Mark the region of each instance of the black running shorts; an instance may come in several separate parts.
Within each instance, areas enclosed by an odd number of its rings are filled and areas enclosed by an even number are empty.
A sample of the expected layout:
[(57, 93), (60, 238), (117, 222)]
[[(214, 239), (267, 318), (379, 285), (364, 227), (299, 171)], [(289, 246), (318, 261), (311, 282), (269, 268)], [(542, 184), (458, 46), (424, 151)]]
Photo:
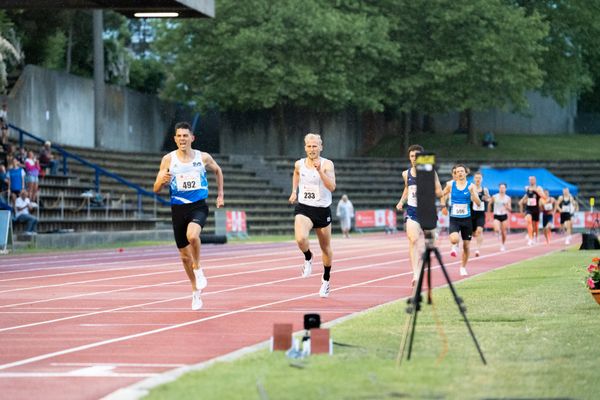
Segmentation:
[(571, 220), (571, 213), (567, 212), (561, 212), (560, 215), (561, 224), (563, 224), (566, 222)]
[(502, 222), (506, 221), (508, 219), (508, 215), (506, 214), (502, 215), (498, 215), (494, 214), (494, 219), (499, 221)]
[(449, 233), (459, 232), (461, 233), (461, 237), (463, 241), (471, 240), (473, 231), (473, 225), (470, 217), (464, 218), (452, 217), (451, 215), (449, 223)]
[(204, 199), (193, 203), (178, 205), (172, 205), (171, 209), (172, 211), (172, 216), (173, 230), (176, 244), (179, 249), (186, 247), (190, 243), (187, 239), (187, 230), (188, 224), (192, 222), (198, 224), (203, 228), (208, 216), (209, 209)]
[(315, 207), (297, 203), (294, 212), (294, 216), (298, 215), (302, 215), (307, 217), (311, 220), (313, 224), (313, 228), (322, 228), (326, 227), (331, 224), (331, 212), (330, 207)]
[(484, 228), (485, 224), (485, 211), (472, 211), (471, 220), (472, 218), (472, 230), (474, 231), (479, 227), (480, 227)]
[(532, 221), (538, 221), (539, 223), (539, 215), (540, 213), (538, 208), (532, 209), (531, 209), (528, 207), (527, 206), (525, 214), (527, 215), (528, 214), (532, 216)]

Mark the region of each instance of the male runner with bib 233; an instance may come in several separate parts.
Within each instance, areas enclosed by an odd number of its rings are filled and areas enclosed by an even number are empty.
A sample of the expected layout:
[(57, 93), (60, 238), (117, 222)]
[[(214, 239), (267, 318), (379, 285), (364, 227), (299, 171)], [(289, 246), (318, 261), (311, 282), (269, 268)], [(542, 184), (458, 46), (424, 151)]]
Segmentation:
[(159, 193), (164, 186), (169, 186), (171, 205), (173, 229), (176, 243), (184, 268), (192, 286), (192, 310), (199, 310), (202, 306), (202, 301), (200, 297), (201, 290), (206, 287), (207, 281), (200, 266), (200, 235), (207, 218), (209, 210), (206, 201), (208, 194), (208, 183), (205, 170), (212, 170), (216, 176), (217, 188), (216, 208), (224, 206), (223, 177), (222, 170), (210, 154), (193, 149), (192, 144), (195, 138), (188, 123), (180, 122), (175, 125), (175, 133), (174, 140), (178, 148), (163, 157), (153, 188), (155, 193)]
[(332, 264), (331, 233), (331, 213), (330, 206), (332, 202), (332, 194), (336, 186), (334, 166), (332, 161), (320, 156), (323, 147), (321, 136), (310, 132), (304, 138), (306, 157), (295, 162), (292, 184), (292, 190), (289, 199), (290, 204), (297, 202), (294, 213), (295, 217), (294, 229), (296, 241), (305, 258), (302, 270), (302, 277), (307, 278), (312, 274), (312, 253), (309, 247), (309, 236), (310, 230), (315, 229), (321, 250), (324, 270), (321, 280), (320, 297), (328, 297), (330, 290), (330, 273)]

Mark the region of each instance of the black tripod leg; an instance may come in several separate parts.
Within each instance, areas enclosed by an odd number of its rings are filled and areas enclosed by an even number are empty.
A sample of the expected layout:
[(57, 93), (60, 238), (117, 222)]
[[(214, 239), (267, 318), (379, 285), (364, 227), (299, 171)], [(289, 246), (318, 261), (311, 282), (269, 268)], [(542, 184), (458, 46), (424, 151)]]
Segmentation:
[(415, 288), (414, 296), (411, 301), (413, 309), (412, 321), (412, 325), (410, 334), (408, 342), (408, 349), (407, 360), (410, 360), (417, 319), (417, 315), (420, 310), (421, 296), (422, 287), (426, 268), (429, 269), (430, 263), (430, 252), (427, 248), (423, 254), (422, 260), (422, 264), (417, 284)]
[[(447, 282), (456, 303), (467, 327), (470, 334), (474, 342), (481, 359), (484, 365), (488, 365), (487, 364), (486, 360), (477, 340), (466, 315), (466, 310), (463, 303), (462, 299), (458, 296), (456, 291), (453, 285), (442, 261), (441, 256), (437, 248), (434, 248), (435, 255), (438, 262)], [(409, 354), (410, 357), (410, 351)]]

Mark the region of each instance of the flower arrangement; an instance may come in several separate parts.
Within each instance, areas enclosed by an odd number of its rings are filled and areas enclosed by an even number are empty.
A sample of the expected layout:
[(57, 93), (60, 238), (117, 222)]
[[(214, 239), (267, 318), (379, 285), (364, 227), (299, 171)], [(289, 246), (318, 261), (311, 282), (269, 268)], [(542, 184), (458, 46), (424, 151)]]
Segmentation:
[(588, 275), (586, 279), (586, 283), (589, 289), (600, 289), (600, 266), (599, 268), (600, 258), (598, 257), (592, 258), (592, 262), (587, 268)]

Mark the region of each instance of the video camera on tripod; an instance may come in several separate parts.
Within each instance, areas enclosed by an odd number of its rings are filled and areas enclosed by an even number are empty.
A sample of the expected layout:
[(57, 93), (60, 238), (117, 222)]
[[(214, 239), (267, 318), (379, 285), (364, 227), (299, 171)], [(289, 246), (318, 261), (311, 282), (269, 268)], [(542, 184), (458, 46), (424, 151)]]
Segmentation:
[[(422, 299), (421, 293), (426, 274), (428, 285), (428, 304), (432, 303), (431, 286), (431, 252), (435, 255), (450, 290), (471, 336), (482, 361), (485, 366), (486, 360), (467, 318), (466, 311), (463, 301), (458, 295), (452, 283), (444, 265), (439, 251), (434, 242), (434, 231), (437, 226), (436, 194), (435, 189), (437, 178), (435, 170), (435, 154), (422, 152), (418, 154), (416, 159), (417, 203), (417, 219), (424, 233), (426, 241), (421, 263), (421, 267), (418, 279), (414, 289), (413, 296), (407, 300), (408, 305), (406, 311), (411, 315), (407, 321), (401, 344), (401, 349), (398, 355), (398, 365), (403, 357), (405, 348), (408, 342), (408, 350), (407, 359), (410, 360), (415, 332), (417, 317)], [(409, 333), (408, 326), (412, 325)]]

